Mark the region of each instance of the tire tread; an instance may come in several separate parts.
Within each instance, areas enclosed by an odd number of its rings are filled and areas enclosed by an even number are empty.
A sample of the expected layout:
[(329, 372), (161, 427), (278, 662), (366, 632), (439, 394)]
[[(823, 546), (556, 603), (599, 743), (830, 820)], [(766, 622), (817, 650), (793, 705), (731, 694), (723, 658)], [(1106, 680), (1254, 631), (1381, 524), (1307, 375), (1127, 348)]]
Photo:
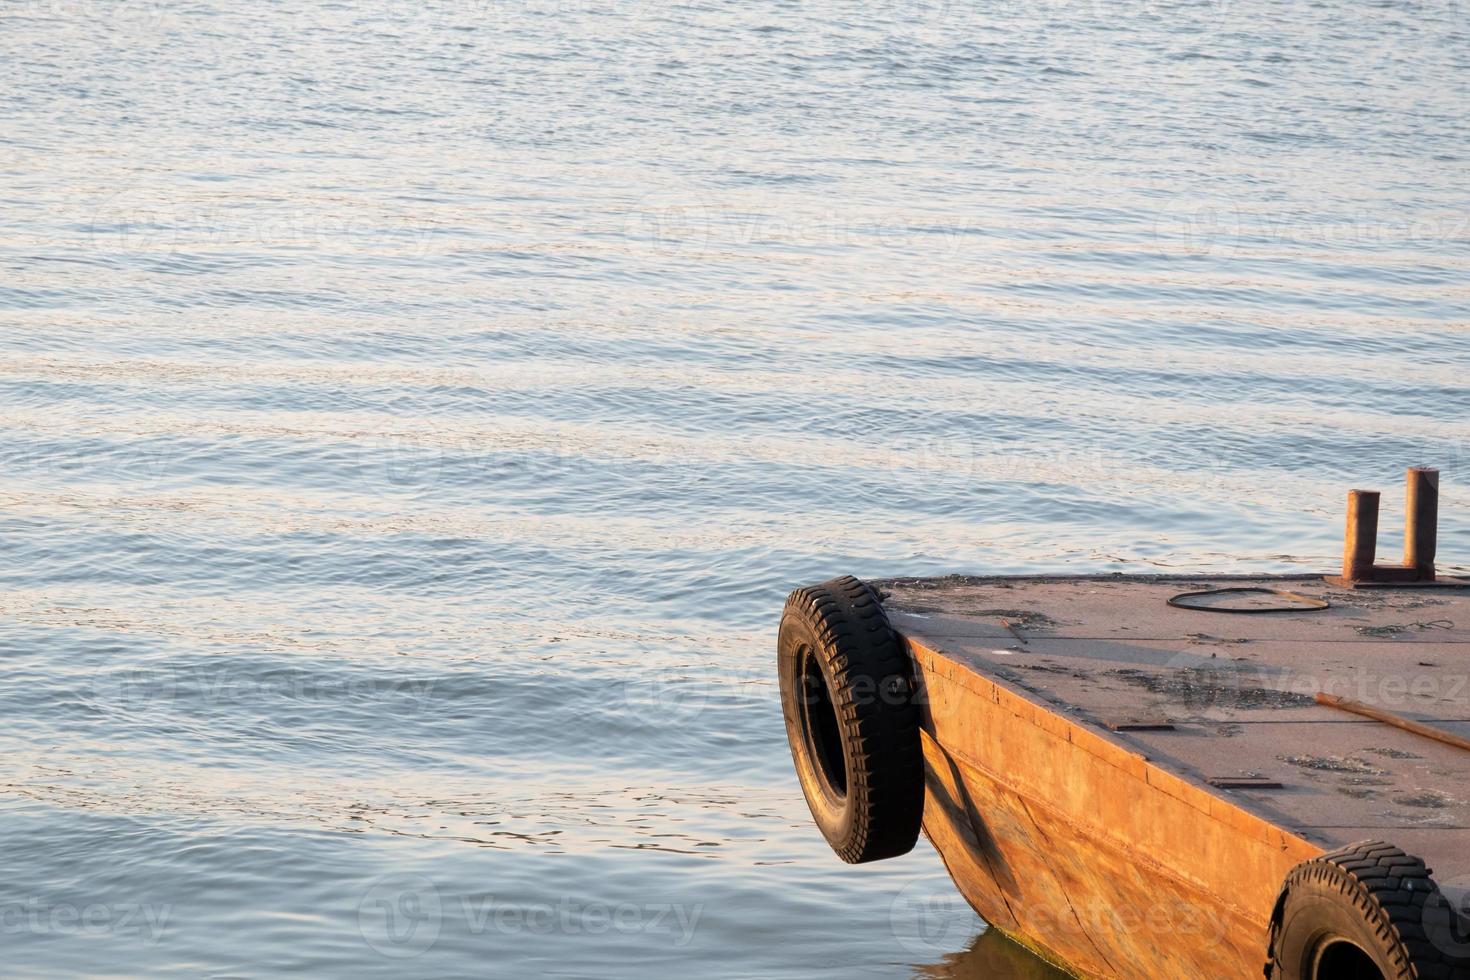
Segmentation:
[(1278, 958), (1284, 906), (1293, 888), (1309, 882), (1332, 892), (1357, 911), (1388, 953), (1388, 980), (1465, 980), (1470, 974), (1463, 962), (1432, 943), (1425, 929), (1425, 906), (1438, 889), (1424, 861), (1382, 841), (1363, 841), (1332, 851), (1297, 865), (1287, 876), (1271, 922), (1265, 976), (1270, 980), (1287, 977), (1290, 973)]
[[(834, 850), (848, 863), (862, 863), (905, 854), (915, 845), (921, 821), (924, 786), (918, 710), (912, 696), (914, 684), (912, 666), (901, 638), (890, 624), (877, 595), (869, 586), (852, 576), (843, 576), (822, 584), (798, 589), (788, 598), (783, 616), (801, 616), (811, 623), (826, 654), (834, 685), (833, 702), (840, 716), (844, 750), (851, 759), (847, 791), (852, 810), (851, 829), (844, 841), (831, 841)], [(909, 697), (897, 698), (859, 697), (855, 687), (865, 678), (881, 681), (897, 676), (906, 679)]]

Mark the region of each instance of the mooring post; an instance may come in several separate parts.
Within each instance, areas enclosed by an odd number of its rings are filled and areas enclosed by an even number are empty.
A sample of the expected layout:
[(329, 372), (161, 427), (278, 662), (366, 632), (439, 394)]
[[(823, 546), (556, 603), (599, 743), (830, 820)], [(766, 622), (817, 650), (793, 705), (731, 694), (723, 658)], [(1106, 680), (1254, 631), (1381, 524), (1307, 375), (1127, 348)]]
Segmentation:
[(1414, 467), (1407, 470), (1405, 552), (1404, 565), (1415, 570), (1417, 579), (1432, 582), (1435, 578), (1434, 562), (1436, 557), (1439, 472), (1436, 468)]
[(1364, 581), (1372, 578), (1375, 559), (1380, 501), (1379, 491), (1359, 490), (1355, 489), (1348, 492), (1347, 515), (1343, 569), (1343, 578), (1349, 582)]
[[(1410, 586), (1418, 584), (1434, 587), (1437, 582), (1435, 564), (1437, 541), (1439, 470), (1431, 467), (1415, 467), (1407, 469), (1404, 560), (1402, 564), (1376, 565), (1376, 544), (1381, 495), (1376, 491), (1349, 490), (1342, 577), (1327, 577), (1328, 583), (1350, 588), (1378, 585)], [(1450, 584), (1470, 586), (1470, 579), (1452, 579)]]

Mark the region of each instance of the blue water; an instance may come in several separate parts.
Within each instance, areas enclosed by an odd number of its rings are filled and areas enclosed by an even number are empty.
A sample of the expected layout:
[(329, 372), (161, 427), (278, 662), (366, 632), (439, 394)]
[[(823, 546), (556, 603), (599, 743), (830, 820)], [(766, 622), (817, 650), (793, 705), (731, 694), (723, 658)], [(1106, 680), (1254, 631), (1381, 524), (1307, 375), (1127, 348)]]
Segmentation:
[(958, 899), (932, 849), (863, 869), (840, 865), (812, 826), (788, 760), (772, 672), (774, 626), (789, 588), (831, 576), (1039, 570), (1289, 570), (1333, 565), (1347, 487), (1383, 488), (1388, 552), (1405, 464), (1444, 467), (1442, 557), (1470, 563), (1470, 144), (1470, 16), (1461, 2), (795, 0), (677, 4), (635, 0), (339, 1), (8, 0), (0, 11), (0, 731), (0, 920), (6, 973), (28, 976), (1025, 977), (1043, 969), (1008, 950)]

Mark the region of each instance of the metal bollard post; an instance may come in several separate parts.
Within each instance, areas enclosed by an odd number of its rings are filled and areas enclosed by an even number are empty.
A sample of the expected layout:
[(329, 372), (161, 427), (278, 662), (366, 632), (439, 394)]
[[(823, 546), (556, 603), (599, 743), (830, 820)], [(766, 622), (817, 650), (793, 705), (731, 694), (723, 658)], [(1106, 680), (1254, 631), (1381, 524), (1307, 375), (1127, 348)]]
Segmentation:
[(1373, 576), (1381, 494), (1377, 491), (1361, 490), (1349, 490), (1343, 566), (1343, 578), (1349, 582), (1370, 580)]
[(1407, 470), (1405, 550), (1404, 565), (1415, 570), (1417, 578), (1422, 581), (1432, 581), (1436, 578), (1434, 565), (1436, 553), (1438, 505), (1439, 471), (1433, 468), (1415, 467)]

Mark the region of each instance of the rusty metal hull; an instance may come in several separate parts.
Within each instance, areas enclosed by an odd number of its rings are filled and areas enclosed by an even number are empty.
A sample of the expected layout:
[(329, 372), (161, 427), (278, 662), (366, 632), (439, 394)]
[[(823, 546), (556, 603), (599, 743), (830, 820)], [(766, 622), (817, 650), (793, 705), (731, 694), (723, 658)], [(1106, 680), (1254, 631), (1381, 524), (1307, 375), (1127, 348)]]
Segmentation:
[[(1170, 609), (1164, 601), (1172, 593), (1241, 581), (1099, 578), (1065, 579), (961, 579), (885, 582), (889, 615), (908, 643), (921, 688), (927, 782), (924, 827), (961, 892), (986, 921), (1053, 962), (1083, 977), (1260, 977), (1273, 903), (1290, 868), (1333, 847), (1368, 838), (1385, 839), (1427, 859), (1442, 881), (1464, 881), (1470, 864), (1470, 753), (1317, 704), (1306, 690), (1370, 663), (1385, 677), (1436, 679), (1440, 696), (1409, 705), (1419, 720), (1450, 730), (1470, 730), (1470, 713), (1449, 693), (1470, 657), (1470, 594), (1394, 601), (1328, 588), (1318, 579), (1291, 579), (1290, 589), (1334, 600), (1328, 612), (1243, 617)], [(1173, 683), (1224, 655), (1232, 681), (1215, 687)], [(1377, 637), (1409, 613), (1436, 626)]]

